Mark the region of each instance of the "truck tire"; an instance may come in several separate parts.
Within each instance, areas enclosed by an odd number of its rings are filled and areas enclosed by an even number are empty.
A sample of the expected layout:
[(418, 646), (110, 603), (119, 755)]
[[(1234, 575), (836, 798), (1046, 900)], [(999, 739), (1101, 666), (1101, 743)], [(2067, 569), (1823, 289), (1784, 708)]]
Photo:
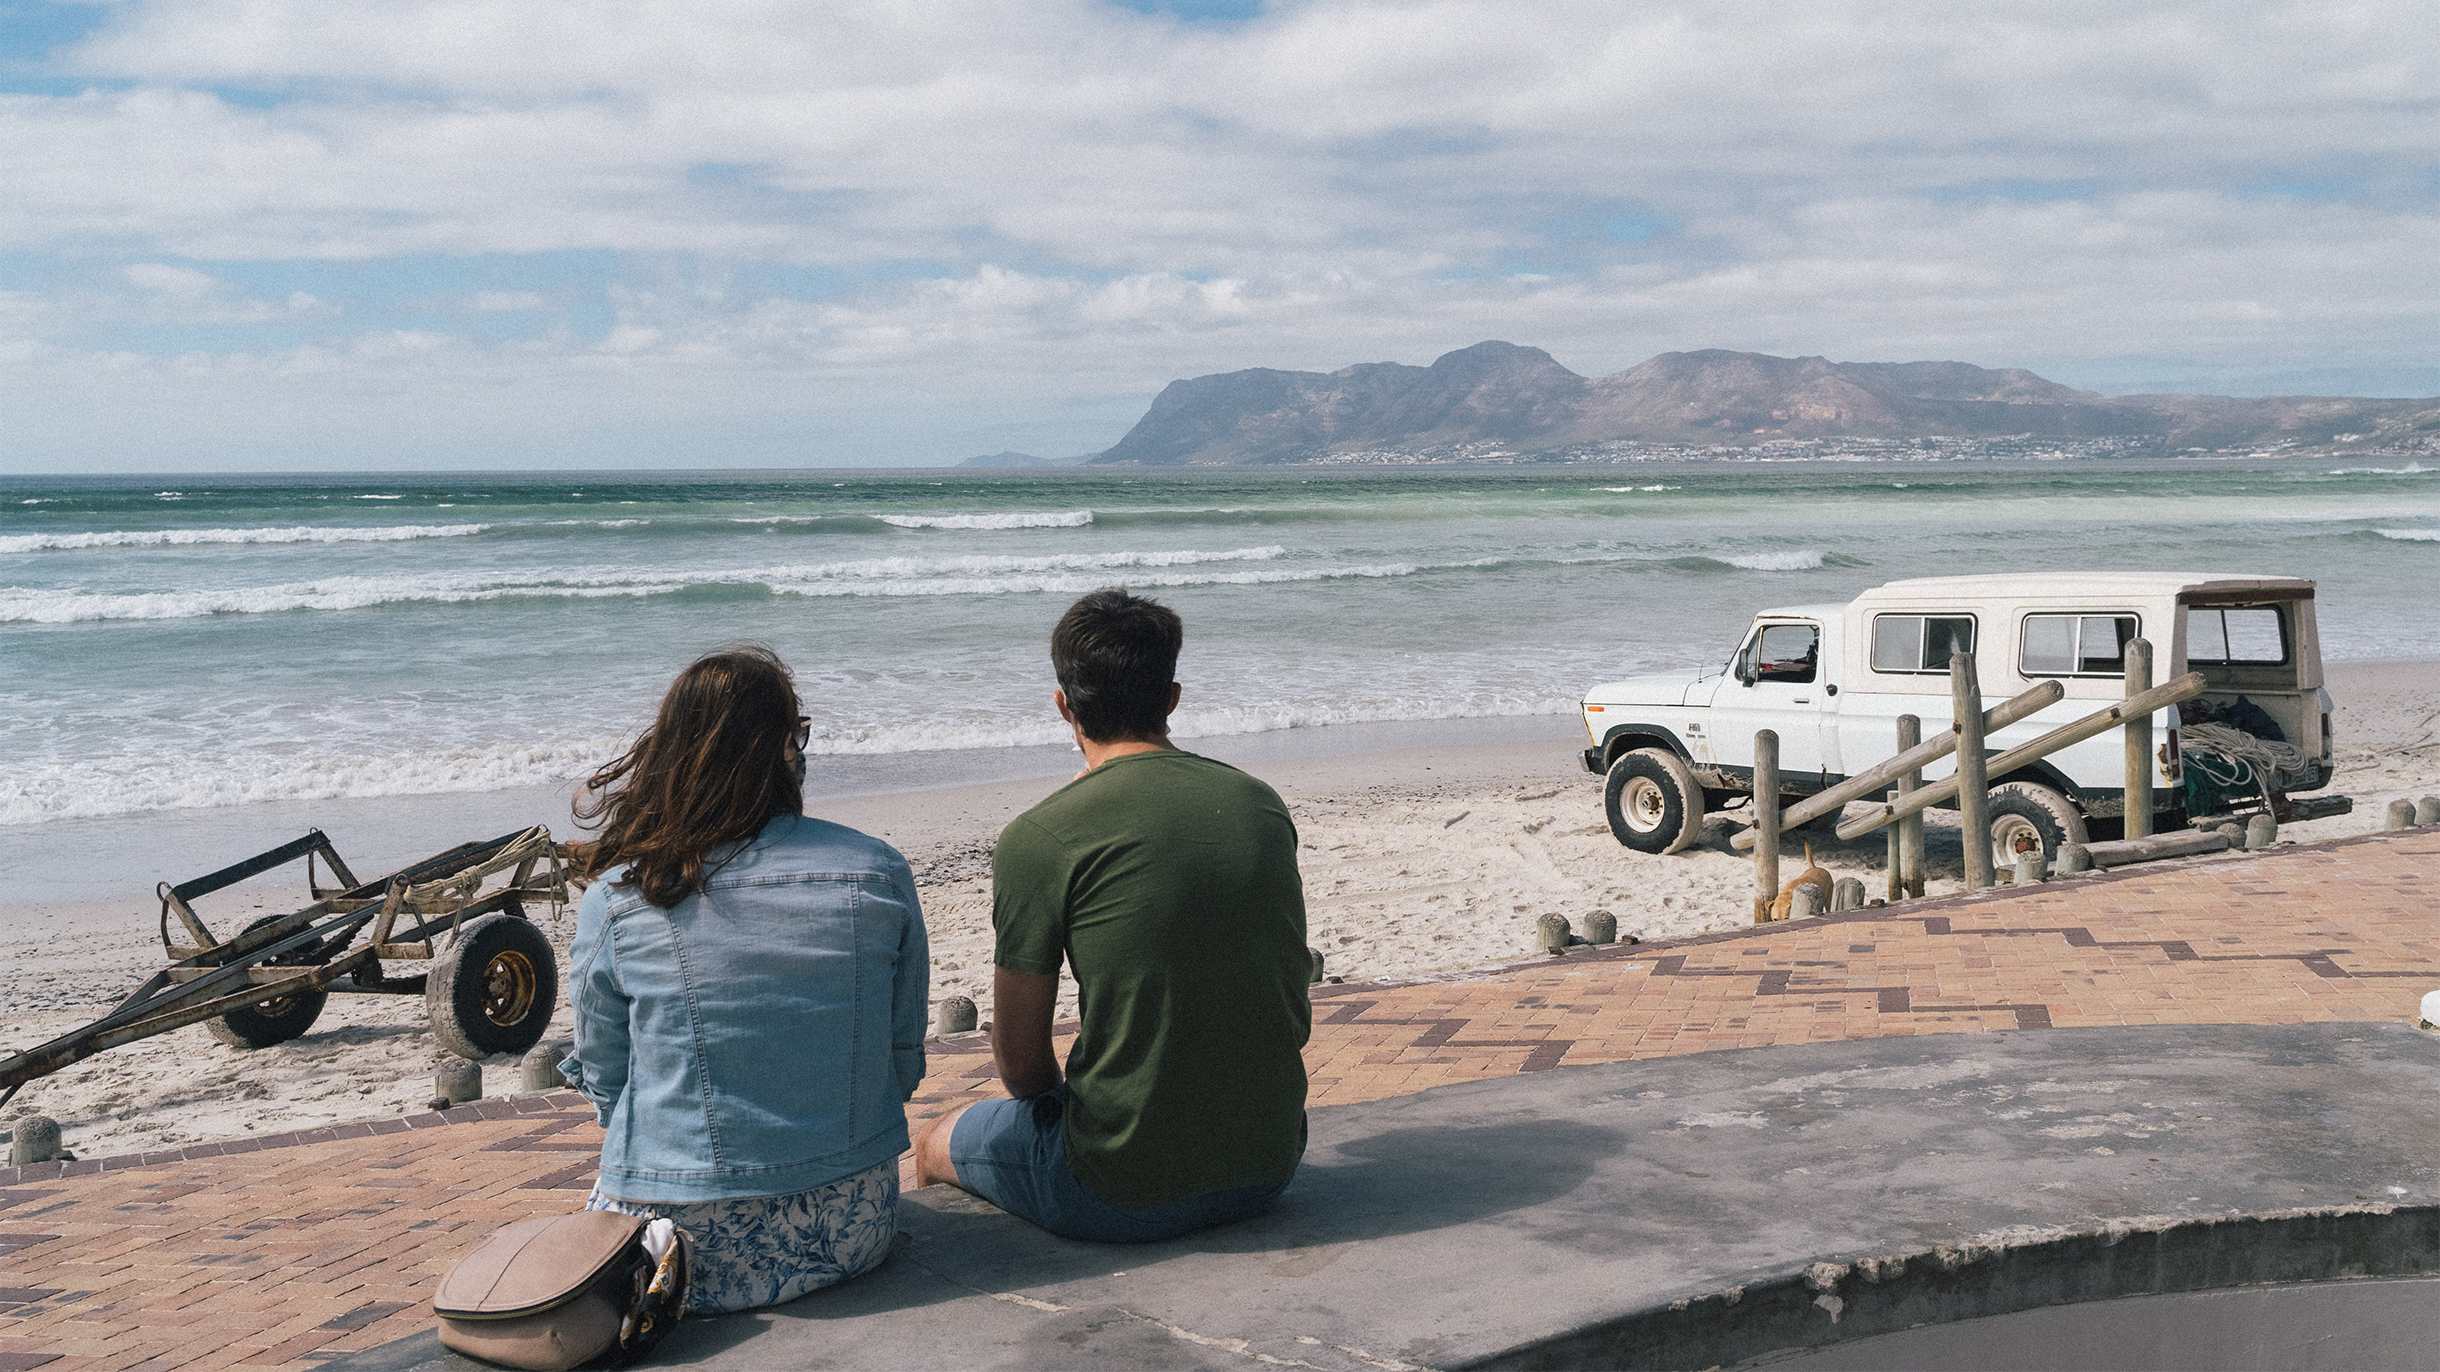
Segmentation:
[(1996, 870), (2013, 871), (2018, 854), (2039, 850), (2047, 871), (2063, 844), (2089, 842), (2086, 824), (2073, 805), (2059, 792), (2037, 783), (2011, 782), (1990, 789), (1990, 840)]
[(1672, 752), (1651, 747), (1625, 752), (1610, 766), (1605, 787), (1605, 806), (1612, 833), (1622, 844), (1637, 851), (1653, 854), (1677, 853), (1692, 844), (1701, 831), (1704, 815), (1704, 794), (1686, 763)]
[(519, 914), (496, 912), (469, 922), (431, 964), (425, 991), (427, 1011), (435, 1037), (456, 1056), (477, 1061), (498, 1053), (522, 1054), (542, 1039), (555, 1010), (558, 988), (554, 951), (547, 937)]
[[(294, 992), (233, 1010), (204, 1023), (208, 1033), (224, 1044), (250, 1050), (268, 1047), (294, 1039), (308, 1032), (328, 1000), (328, 992), (312, 990)], [(266, 963), (272, 966), (312, 966), (323, 961), (319, 945), (310, 945)], [(273, 914), (253, 922), (246, 930), (247, 934), (285, 917)]]

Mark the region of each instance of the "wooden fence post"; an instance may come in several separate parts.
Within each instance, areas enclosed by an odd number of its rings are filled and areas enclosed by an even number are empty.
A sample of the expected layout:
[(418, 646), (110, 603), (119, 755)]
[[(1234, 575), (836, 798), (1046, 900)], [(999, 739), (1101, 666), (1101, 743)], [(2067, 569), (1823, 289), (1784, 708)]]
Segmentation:
[(1994, 884), (1990, 829), (1982, 696), (1973, 653), (1953, 653), (1948, 664), (1952, 679), (1954, 722), (1959, 738), (1956, 754), (1959, 814), (1964, 841), (1965, 888), (1969, 891), (1985, 889)]
[[(2124, 726), (2125, 758), (2124, 838), (2133, 839), (2147, 837), (2153, 833), (2152, 776), (2153, 733), (2151, 716), (2148, 712), (2128, 720)], [(2125, 646), (2125, 695), (2131, 699), (2151, 689), (2153, 681), (2153, 651), (2149, 641), (2138, 637)]]
[[(1919, 813), (1890, 826), (1893, 836), (1892, 892), (1889, 899), (1920, 898), (1925, 894), (1923, 823)], [(1900, 715), (1896, 722), (1898, 748), (1902, 752), (1920, 741), (1921, 724), (1918, 715)], [(1896, 791), (1901, 797), (1922, 785), (1921, 769), (1913, 769), (1897, 779)]]
[(1754, 924), (1769, 922), (1779, 886), (1780, 826), (1779, 781), (1779, 738), (1774, 730), (1757, 730), (1754, 743), (1753, 799), (1756, 832), (1755, 865), (1757, 894), (1754, 907)]

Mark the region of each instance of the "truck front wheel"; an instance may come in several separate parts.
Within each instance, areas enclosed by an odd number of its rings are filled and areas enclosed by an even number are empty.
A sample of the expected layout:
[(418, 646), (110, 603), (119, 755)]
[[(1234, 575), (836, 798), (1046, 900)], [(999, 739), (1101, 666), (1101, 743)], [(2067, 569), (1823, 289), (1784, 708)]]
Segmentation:
[(1686, 763), (1673, 753), (1655, 747), (1633, 750), (1619, 757), (1609, 769), (1605, 791), (1606, 812), (1612, 832), (1623, 845), (1646, 854), (1676, 853), (1694, 843), (1704, 819), (1704, 794)]
[(1990, 839), (1995, 867), (2000, 872), (2012, 871), (2019, 856), (2039, 851), (2047, 869), (2055, 862), (2059, 848), (2066, 843), (2087, 843), (2086, 823), (2066, 797), (2047, 787), (2035, 783), (2011, 782), (1990, 790)]

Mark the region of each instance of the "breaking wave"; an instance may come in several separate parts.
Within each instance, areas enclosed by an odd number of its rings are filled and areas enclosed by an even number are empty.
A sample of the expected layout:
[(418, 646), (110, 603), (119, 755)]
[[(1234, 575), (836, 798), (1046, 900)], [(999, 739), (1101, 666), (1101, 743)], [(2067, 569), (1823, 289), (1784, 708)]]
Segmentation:
[(2384, 538), (2405, 541), (2440, 541), (2440, 529), (2374, 529), (2373, 532)]
[(126, 531), (8, 536), (0, 537), (0, 554), (99, 548), (250, 544), (321, 544), (363, 542), (389, 542), (479, 534), (492, 526), (485, 524), (456, 524), (373, 527), (334, 527), (314, 526)]
[(465, 603), (525, 597), (579, 599), (731, 590), (757, 594), (892, 596), (995, 594), (1095, 589), (1120, 572), (1131, 585), (1177, 586), (1405, 575), (1418, 569), (1407, 563), (1269, 572), (1212, 572), (1192, 568), (1274, 560), (1286, 555), (1282, 546), (1220, 551), (1123, 552), (1025, 557), (900, 557), (745, 569), (625, 573), (600, 568), (523, 580), (474, 574), (385, 577), (346, 576), (266, 586), (190, 591), (116, 593), (0, 587), (0, 623), (47, 623), (170, 619), (307, 610), (354, 610), (401, 603)]
[(1690, 555), (1664, 559), (1658, 564), (1677, 570), (1695, 572), (1758, 571), (1769, 572), (1803, 571), (1825, 568), (1855, 568), (1871, 565), (1863, 559), (1819, 550), (1789, 550), (1738, 555)]
[(0, 622), (59, 624), (76, 622), (181, 619), (226, 614), (256, 614), (298, 610), (354, 610), (401, 602), (455, 603), (527, 596), (582, 598), (653, 595), (685, 589), (685, 582), (574, 580), (518, 584), (485, 584), (472, 578), (433, 577), (411, 578), (336, 577), (309, 582), (191, 592), (110, 593), (0, 589)]
[(1719, 559), (1730, 566), (1751, 570), (1770, 571), (1808, 570), (1823, 567), (1826, 554), (1817, 550), (1797, 550), (1787, 552), (1765, 553), (1728, 557)]
[(873, 515), (881, 523), (908, 529), (993, 530), (1084, 527), (1094, 523), (1094, 513), (1090, 510), (1050, 513), (1011, 513), (968, 515)]
[[(813, 596), (917, 596), (1052, 593), (1081, 594), (1110, 584), (1110, 577), (1083, 572), (1043, 572), (982, 577), (956, 577), (862, 581), (846, 580), (771, 583), (774, 593)], [(1132, 588), (1169, 588), (1210, 585), (1254, 585), (1356, 578), (1403, 577), (1421, 570), (1414, 563), (1387, 563), (1306, 569), (1232, 572), (1162, 571), (1127, 576), (1123, 581)]]
[(483, 791), (581, 777), (619, 751), (624, 740), (606, 738), (559, 744), (419, 748), (384, 757), (285, 752), (232, 756), (157, 750), (118, 758), (88, 759), (15, 767), (0, 775), (0, 827), (46, 821), (278, 801)]

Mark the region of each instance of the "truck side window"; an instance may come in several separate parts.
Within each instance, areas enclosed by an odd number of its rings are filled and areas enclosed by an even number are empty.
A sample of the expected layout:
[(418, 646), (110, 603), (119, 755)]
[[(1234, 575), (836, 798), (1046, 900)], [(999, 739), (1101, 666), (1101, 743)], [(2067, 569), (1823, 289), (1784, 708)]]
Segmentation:
[(1884, 673), (1947, 673), (1950, 656), (1956, 652), (1973, 652), (1975, 640), (1975, 621), (1971, 616), (1953, 617), (1900, 615), (1875, 616), (1872, 631), (1872, 669)]
[(1756, 643), (1756, 680), (1800, 684), (1816, 680), (1821, 633), (1818, 626), (1807, 624), (1769, 624), (1762, 628)]
[(2125, 644), (2139, 636), (2140, 624), (2136, 616), (2066, 615), (2026, 615), (2020, 649), (2020, 673), (2028, 678), (2074, 675), (2116, 675), (2124, 672)]
[(2228, 607), (2194, 607), (2188, 611), (2188, 664), (2237, 665), (2284, 665), (2289, 660), (2284, 617), (2276, 606), (2236, 606)]

